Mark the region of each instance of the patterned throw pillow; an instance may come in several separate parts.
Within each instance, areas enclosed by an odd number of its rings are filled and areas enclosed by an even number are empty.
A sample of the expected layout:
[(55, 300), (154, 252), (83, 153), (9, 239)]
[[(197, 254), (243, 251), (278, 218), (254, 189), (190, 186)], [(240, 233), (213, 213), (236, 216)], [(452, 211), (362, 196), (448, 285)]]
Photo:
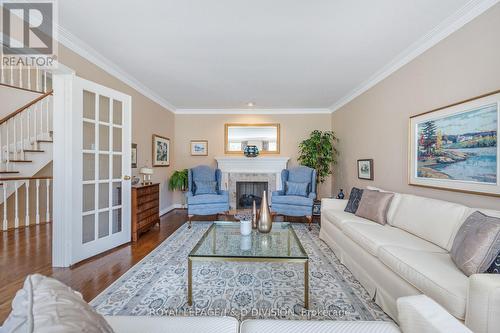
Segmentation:
[(491, 265), (487, 271), (486, 272), (486, 273), (495, 274), (500, 274), (500, 253), (499, 253), (495, 260)]
[(353, 187), (351, 191), (347, 205), (344, 211), (350, 213), (355, 214), (358, 208), (360, 200), (361, 200), (363, 194), (363, 190), (355, 187)]
[(291, 195), (307, 197), (308, 196), (309, 182), (295, 182), (287, 181), (286, 184), (286, 195)]
[(210, 194), (217, 194), (217, 182), (215, 181), (195, 181), (195, 195)]

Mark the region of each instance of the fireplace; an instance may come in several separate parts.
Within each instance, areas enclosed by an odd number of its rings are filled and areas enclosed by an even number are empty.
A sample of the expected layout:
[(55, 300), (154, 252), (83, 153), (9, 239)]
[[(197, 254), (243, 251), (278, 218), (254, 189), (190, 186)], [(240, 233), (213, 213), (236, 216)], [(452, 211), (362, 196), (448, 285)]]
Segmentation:
[(236, 205), (237, 209), (245, 209), (252, 208), (253, 202), (255, 200), (258, 207), (260, 207), (263, 191), (268, 191), (268, 182), (260, 181), (236, 181)]

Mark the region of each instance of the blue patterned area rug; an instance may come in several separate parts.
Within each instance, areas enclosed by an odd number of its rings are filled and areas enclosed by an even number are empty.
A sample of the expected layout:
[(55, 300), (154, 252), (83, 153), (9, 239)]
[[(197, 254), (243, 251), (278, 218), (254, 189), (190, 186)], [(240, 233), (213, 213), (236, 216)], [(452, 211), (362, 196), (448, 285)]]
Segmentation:
[(372, 301), (369, 295), (347, 269), (338, 260), (326, 244), (319, 239), (319, 226), (314, 226), (310, 232), (304, 224), (293, 224), (294, 229), (310, 259), (310, 310), (303, 309), (303, 264), (215, 262), (193, 262), (193, 306), (187, 306), (187, 257), (189, 253), (211, 224), (207, 222), (195, 222), (190, 230), (185, 224), (142, 260), (93, 300), (91, 304), (102, 315), (227, 315), (242, 319), (250, 318), (289, 319), (378, 320), (388, 321), (392, 320)]

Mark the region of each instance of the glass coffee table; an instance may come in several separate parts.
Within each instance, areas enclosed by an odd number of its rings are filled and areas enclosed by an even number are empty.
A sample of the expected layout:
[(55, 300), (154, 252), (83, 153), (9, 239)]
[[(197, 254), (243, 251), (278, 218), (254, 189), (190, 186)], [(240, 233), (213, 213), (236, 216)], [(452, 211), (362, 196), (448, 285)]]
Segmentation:
[(307, 310), (309, 306), (309, 258), (293, 229), (289, 223), (273, 223), (271, 232), (266, 234), (260, 233), (256, 230), (252, 230), (251, 234), (243, 237), (240, 233), (240, 225), (236, 222), (214, 222), (205, 233), (200, 240), (195, 246), (188, 256), (188, 304), (192, 306), (192, 267), (193, 261), (212, 261), (235, 262), (268, 262), (301, 263), (304, 265), (304, 306)]

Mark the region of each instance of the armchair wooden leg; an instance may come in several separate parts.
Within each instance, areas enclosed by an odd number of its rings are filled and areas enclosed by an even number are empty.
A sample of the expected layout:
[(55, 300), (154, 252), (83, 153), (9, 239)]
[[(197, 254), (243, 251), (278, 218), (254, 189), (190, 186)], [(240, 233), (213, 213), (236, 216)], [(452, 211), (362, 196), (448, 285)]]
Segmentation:
[(308, 230), (311, 231), (312, 229), (312, 216), (306, 216), (307, 221), (308, 225)]
[(192, 226), (192, 219), (194, 215), (188, 215), (188, 228), (189, 230)]

